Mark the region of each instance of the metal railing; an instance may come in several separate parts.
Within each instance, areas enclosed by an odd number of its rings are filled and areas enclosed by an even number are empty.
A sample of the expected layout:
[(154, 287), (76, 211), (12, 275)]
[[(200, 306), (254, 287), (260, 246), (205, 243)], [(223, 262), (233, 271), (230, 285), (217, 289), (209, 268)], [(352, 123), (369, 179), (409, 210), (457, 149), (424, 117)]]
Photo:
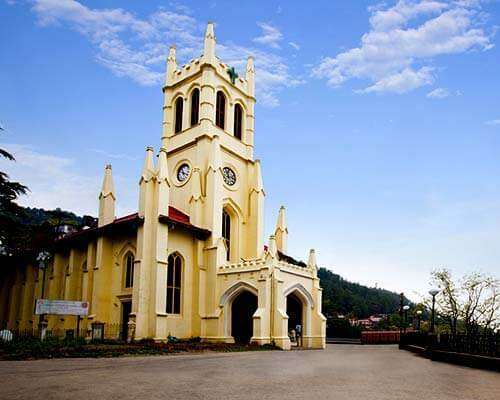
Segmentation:
[(452, 335), (448, 334), (430, 335), (423, 333), (413, 332), (402, 335), (400, 344), (405, 345), (412, 345), (421, 347), (432, 350), (451, 352), (494, 357), (500, 358), (500, 333), (489, 333), (477, 335), (468, 335), (462, 334)]
[[(103, 328), (103, 334), (97, 335), (90, 323), (87, 328), (74, 329), (54, 328), (45, 330), (45, 338), (71, 339), (79, 337), (89, 340), (108, 340), (125, 341), (127, 338), (127, 334), (122, 324), (102, 324)], [(38, 328), (32, 329), (17, 329), (6, 329), (4, 330), (6, 338), (10, 336), (12, 339), (19, 338), (37, 338), (41, 337), (41, 333)]]

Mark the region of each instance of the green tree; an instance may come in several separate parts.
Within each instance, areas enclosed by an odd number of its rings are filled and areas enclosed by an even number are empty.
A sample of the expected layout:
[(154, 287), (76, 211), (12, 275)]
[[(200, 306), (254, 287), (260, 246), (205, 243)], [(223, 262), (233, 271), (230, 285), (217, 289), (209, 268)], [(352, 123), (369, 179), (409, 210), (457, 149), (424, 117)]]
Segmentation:
[[(23, 208), (16, 203), (18, 196), (28, 193), (28, 188), (20, 183), (11, 181), (7, 173), (0, 171), (0, 256), (6, 257), (15, 254), (16, 241), (19, 237), (20, 231), (20, 224), (23, 214)], [(15, 162), (14, 156), (6, 150), (0, 148), (0, 157), (10, 161)], [(0, 127), (0, 131), (4, 129)]]

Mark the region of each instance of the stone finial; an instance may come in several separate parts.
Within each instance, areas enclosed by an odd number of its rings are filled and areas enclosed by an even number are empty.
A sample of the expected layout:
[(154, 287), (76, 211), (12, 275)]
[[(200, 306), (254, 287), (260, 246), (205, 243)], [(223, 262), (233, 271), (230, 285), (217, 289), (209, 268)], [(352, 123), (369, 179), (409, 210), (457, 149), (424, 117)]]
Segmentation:
[(169, 50), (169, 54), (167, 58), (166, 74), (165, 79), (165, 85), (167, 85), (171, 83), (173, 75), (177, 68), (176, 57), (176, 46), (172, 45)]
[(246, 73), (246, 77), (248, 94), (251, 96), (255, 96), (255, 73), (254, 60), (252, 56), (249, 56), (247, 60)]
[(215, 135), (212, 140), (211, 148), (212, 147), (209, 157), (209, 166), (213, 171), (217, 171), (221, 166), (220, 142), (220, 137), (217, 135)]
[(277, 256), (277, 248), (276, 239), (274, 235), (271, 235), (269, 238), (268, 248), (268, 252), (271, 257), (276, 258)]
[(207, 25), (204, 42), (204, 56), (208, 62), (215, 62), (215, 54), (216, 40), (214, 30), (214, 23), (210, 21), (209, 21)]
[(263, 180), (262, 177), (261, 164), (260, 160), (256, 160), (255, 163), (254, 183), (254, 187), (253, 189), (257, 192), (265, 191), (264, 190)]
[(115, 215), (115, 191), (113, 179), (112, 174), (112, 169), (111, 165), (106, 165), (104, 173), (102, 188), (99, 197), (99, 209), (98, 226), (102, 226), (110, 223), (114, 221)]
[(157, 199), (158, 215), (168, 215), (169, 211), (170, 185), (169, 171), (168, 168), (167, 152), (166, 148), (162, 147), (159, 152), (158, 159), (156, 178), (158, 183), (157, 188)]
[(157, 178), (160, 183), (165, 182), (170, 186), (169, 178), (168, 163), (167, 156), (167, 152), (166, 148), (162, 147), (160, 150), (158, 157), (157, 176)]
[(112, 174), (112, 167), (109, 163), (105, 167), (104, 177), (102, 187), (100, 194), (100, 197), (105, 197), (111, 195), (114, 199), (115, 197), (115, 189)]
[(276, 229), (278, 230), (278, 229), (283, 231), (287, 230), (286, 222), (285, 217), (285, 207), (283, 206), (281, 206), (279, 210), (277, 221)]
[(153, 160), (154, 152), (153, 148), (148, 146), (146, 149), (146, 154), (144, 162), (141, 176), (141, 180), (143, 180), (147, 181), (155, 174), (154, 167), (154, 162)]
[(275, 232), (276, 241), (278, 250), (283, 253), (287, 253), (287, 242), (288, 230), (286, 224), (285, 213), (285, 209), (282, 205), (279, 210), (276, 227)]
[(308, 261), (307, 265), (312, 268), (318, 269), (317, 268), (316, 254), (314, 249), (310, 249)]
[(196, 201), (200, 199), (201, 199), (202, 195), (201, 180), (201, 175), (200, 168), (196, 166), (195, 166), (192, 171), (191, 184), (191, 190), (192, 194), (191, 199), (195, 200)]

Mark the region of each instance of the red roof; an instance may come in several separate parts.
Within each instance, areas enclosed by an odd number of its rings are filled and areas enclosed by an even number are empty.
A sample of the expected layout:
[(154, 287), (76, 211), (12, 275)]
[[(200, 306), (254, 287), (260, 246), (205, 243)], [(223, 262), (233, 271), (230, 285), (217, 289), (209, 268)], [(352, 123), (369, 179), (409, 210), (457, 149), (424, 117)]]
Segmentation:
[[(56, 244), (72, 240), (84, 240), (90, 236), (96, 236), (102, 232), (108, 232), (119, 228), (128, 228), (136, 226), (143, 223), (143, 217), (139, 217), (138, 213), (134, 213), (132, 214), (117, 218), (112, 222), (103, 226), (80, 230), (62, 237), (56, 240)], [(169, 206), (168, 216), (160, 215), (159, 220), (181, 226), (182, 227), (193, 232), (198, 237), (204, 239), (210, 234), (210, 231), (195, 226), (190, 223), (190, 217), (186, 214), (172, 206)]]
[(189, 224), (190, 224), (190, 217), (181, 211), (176, 208), (172, 206), (169, 206), (169, 208), (168, 217), (175, 221), (182, 223)]

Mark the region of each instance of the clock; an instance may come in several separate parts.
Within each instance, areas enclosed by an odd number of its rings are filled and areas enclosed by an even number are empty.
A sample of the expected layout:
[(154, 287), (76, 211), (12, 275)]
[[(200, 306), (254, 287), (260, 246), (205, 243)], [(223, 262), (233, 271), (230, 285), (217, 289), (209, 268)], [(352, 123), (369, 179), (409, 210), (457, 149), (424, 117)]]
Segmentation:
[(189, 177), (190, 171), (190, 167), (188, 164), (184, 163), (178, 168), (177, 173), (177, 179), (179, 182), (183, 182)]
[(232, 186), (236, 183), (236, 175), (234, 171), (230, 168), (228, 167), (224, 167), (222, 171), (223, 173), (223, 177), (224, 181), (227, 185)]

